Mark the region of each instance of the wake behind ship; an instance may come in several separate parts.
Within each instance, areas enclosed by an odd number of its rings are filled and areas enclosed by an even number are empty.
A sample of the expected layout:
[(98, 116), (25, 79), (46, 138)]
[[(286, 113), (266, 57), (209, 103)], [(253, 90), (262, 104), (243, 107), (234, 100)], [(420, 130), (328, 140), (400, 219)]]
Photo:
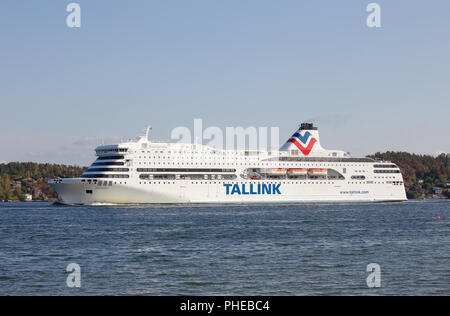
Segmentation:
[(406, 195), (402, 175), (399, 168), (391, 162), (378, 161), (368, 158), (354, 158), (344, 151), (336, 150), (327, 150), (321, 147), (318, 129), (310, 123), (304, 123), (284, 145), (276, 152), (242, 150), (221, 150), (197, 144), (161, 143), (148, 141), (149, 129), (135, 141), (96, 148), (97, 159), (79, 179), (52, 179), (49, 183), (65, 204), (121, 204), (246, 203), (290, 203), (313, 202), (367, 202), (406, 201)]

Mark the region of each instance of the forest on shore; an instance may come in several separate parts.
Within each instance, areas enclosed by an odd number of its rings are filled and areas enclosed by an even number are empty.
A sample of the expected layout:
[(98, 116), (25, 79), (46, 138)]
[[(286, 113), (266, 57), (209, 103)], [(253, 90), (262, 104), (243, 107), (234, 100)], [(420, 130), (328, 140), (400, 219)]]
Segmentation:
[(81, 176), (86, 169), (78, 166), (70, 166), (54, 164), (43, 164), (28, 162), (24, 163), (18, 162), (13, 162), (6, 164), (0, 164), (0, 201), (57, 201), (58, 197), (52, 188), (48, 185), (48, 181), (53, 178), (69, 178)]
[[(83, 167), (52, 164), (43, 164), (28, 162), (24, 163), (18, 162), (11, 162), (13, 163), (0, 164), (0, 201), (57, 201), (58, 197), (48, 184), (48, 181), (53, 178), (71, 178), (81, 176), (87, 168)], [(442, 154), (436, 157), (428, 155), (420, 155), (403, 152), (387, 152), (383, 153), (377, 153), (368, 157), (379, 160), (390, 161), (398, 165), (402, 172), (407, 193), (408, 198), (450, 198), (450, 154)]]

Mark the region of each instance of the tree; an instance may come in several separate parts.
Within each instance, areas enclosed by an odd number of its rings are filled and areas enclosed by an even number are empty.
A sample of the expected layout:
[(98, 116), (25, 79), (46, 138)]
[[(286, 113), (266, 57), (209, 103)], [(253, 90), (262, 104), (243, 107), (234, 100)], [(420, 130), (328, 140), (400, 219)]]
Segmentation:
[(10, 175), (4, 174), (0, 176), (0, 190), (2, 194), (1, 199), (1, 200), (6, 201), (7, 201), (10, 199), (11, 193), (11, 184), (9, 176)]
[[(50, 164), (41, 164), (28, 162), (26, 163), (12, 162), (14, 163), (2, 164), (0, 166), (0, 201), (12, 199), (17, 200), (25, 200), (26, 198), (24, 194), (33, 192), (34, 189), (38, 189), (42, 194), (41, 198), (45, 200), (50, 198), (54, 200), (57, 196), (48, 184), (49, 179), (54, 178), (68, 178), (79, 177), (87, 169), (76, 166), (70, 166)], [(21, 184), (23, 190), (16, 190), (12, 192), (10, 187), (11, 179)]]
[(414, 191), (408, 191), (407, 194), (407, 198), (410, 199), (415, 199), (419, 198), (419, 193)]

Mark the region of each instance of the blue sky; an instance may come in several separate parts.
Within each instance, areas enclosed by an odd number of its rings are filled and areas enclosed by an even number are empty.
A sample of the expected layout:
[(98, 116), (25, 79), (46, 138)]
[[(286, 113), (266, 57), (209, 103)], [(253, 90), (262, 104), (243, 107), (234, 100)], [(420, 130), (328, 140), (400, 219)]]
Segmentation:
[(313, 119), (319, 126), (323, 146), (350, 151), (355, 156), (379, 151), (394, 150), (433, 154), (450, 151), (450, 4), (449, 0), (419, 1), (377, 1), (382, 7), (382, 27), (378, 29), (367, 28), (365, 7), (372, 1), (292, 0), (196, 0), (124, 1), (78, 0), (82, 10), (81, 29), (71, 29), (66, 26), (66, 5), (73, 1), (49, 0), (37, 1), (1, 0), (0, 8), (0, 161), (43, 161), (87, 165), (93, 158), (92, 149), (102, 136), (107, 141), (133, 137), (148, 124), (153, 126), (152, 139), (168, 140), (172, 129), (178, 126), (192, 127), (194, 118), (202, 118), (205, 126), (280, 126), (281, 143), (304, 121)]

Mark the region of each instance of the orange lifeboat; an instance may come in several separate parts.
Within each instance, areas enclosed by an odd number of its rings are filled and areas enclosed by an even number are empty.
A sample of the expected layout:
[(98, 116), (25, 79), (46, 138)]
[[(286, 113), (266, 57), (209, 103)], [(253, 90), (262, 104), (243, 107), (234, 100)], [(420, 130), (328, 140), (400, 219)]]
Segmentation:
[(287, 170), (282, 168), (278, 168), (274, 169), (266, 169), (266, 174), (270, 176), (281, 176), (286, 175)]
[(307, 175), (307, 169), (300, 168), (298, 169), (289, 169), (288, 171), (288, 175), (291, 176), (296, 176)]
[(309, 175), (316, 176), (326, 176), (327, 174), (327, 169), (309, 169), (308, 172)]

